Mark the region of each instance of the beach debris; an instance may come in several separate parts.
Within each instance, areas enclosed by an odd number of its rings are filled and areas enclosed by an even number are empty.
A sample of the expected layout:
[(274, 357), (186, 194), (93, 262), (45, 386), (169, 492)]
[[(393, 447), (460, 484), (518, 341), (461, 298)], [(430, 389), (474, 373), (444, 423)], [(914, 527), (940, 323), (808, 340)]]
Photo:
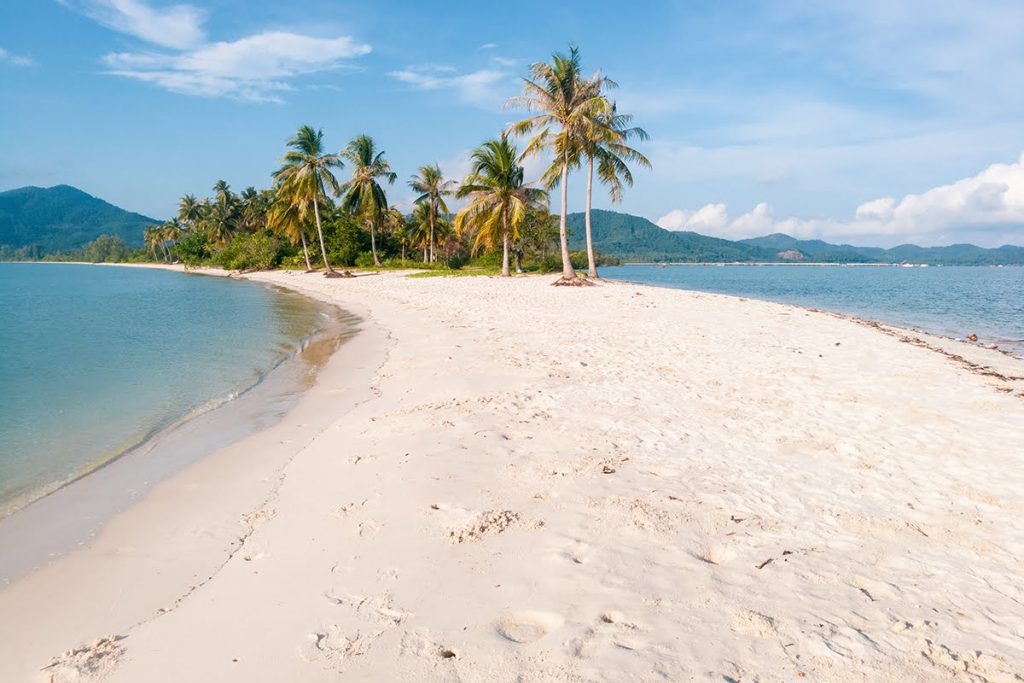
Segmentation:
[(764, 561), (758, 565), (756, 565), (756, 569), (760, 570), (762, 569), (774, 561), (774, 558), (769, 558)]
[(978, 338), (977, 334), (973, 333), (969, 335), (968, 335), (967, 339), (971, 342), (977, 342)]
[(605, 474), (612, 474), (616, 472), (616, 470), (608, 465), (604, 465), (601, 471)]

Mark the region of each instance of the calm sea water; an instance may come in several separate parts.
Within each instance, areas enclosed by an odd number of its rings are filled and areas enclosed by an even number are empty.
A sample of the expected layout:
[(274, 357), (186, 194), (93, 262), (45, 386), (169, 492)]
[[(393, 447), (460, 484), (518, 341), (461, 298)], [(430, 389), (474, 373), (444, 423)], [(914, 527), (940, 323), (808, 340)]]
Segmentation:
[(324, 311), (303, 297), (253, 283), (155, 270), (71, 265), (0, 263), (0, 516), (39, 495), (81, 475), (182, 420), (223, 403), (259, 383), (268, 371), (293, 355), (323, 320)]
[(836, 266), (622, 266), (601, 268), (601, 276), (661, 286), (735, 295), (819, 308), (956, 338), (976, 333), (983, 343), (994, 343), (1024, 357), (1024, 267), (941, 267), (919, 268)]

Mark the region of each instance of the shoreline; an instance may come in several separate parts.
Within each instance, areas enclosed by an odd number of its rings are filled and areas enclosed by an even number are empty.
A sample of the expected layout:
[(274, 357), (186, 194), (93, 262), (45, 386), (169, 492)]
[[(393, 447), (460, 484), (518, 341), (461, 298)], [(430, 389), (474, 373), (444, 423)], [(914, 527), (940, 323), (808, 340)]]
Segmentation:
[[(149, 489), (193, 463), (245, 437), (275, 424), (294, 406), (315, 381), (316, 374), (336, 350), (358, 333), (359, 318), (333, 305), (274, 285), (261, 285), (310, 300), (328, 318), (297, 342), (294, 352), (258, 373), (255, 380), (234, 393), (213, 397), (166, 424), (154, 426), (140, 436), (130, 438), (124, 446), (85, 465), (67, 479), (37, 487), (5, 502), (5, 511), (0, 520), (0, 546), (19, 550), (0, 555), (0, 584), (8, 584), (56, 560), (80, 546), (100, 532), (106, 523), (145, 496)], [(214, 271), (195, 273), (217, 277), (231, 275)], [(159, 267), (155, 269), (182, 272), (181, 268)]]
[[(1011, 521), (1024, 505), (1017, 456), (1024, 443), (1012, 420), (1024, 415), (1020, 361), (982, 349), (966, 349), (965, 360), (999, 372), (987, 375), (856, 322), (786, 304), (611, 281), (575, 292), (550, 288), (547, 277), (407, 279), (396, 273), (343, 281), (289, 271), (245, 275), (335, 303), (362, 316), (366, 329), (331, 358), (357, 368), (343, 378), (324, 369), (302, 403), (326, 424), (287, 456), (276, 450), (303, 431), (294, 423), (280, 425), (194, 463), (117, 518), (88, 546), (0, 591), (0, 613), (28, 615), (17, 624), (0, 622), (0, 678), (79, 675), (88, 656), (103, 665), (82, 680), (335, 680), (340, 672), (359, 680), (511, 680), (518, 674), (556, 681), (709, 674), (840, 680), (952, 679), (936, 656), (914, 649), (921, 632), (984, 675), (1024, 663), (1024, 650), (992, 635), (992, 626), (1013, 616), (1003, 594), (1018, 574), (1011, 559), (1024, 538)], [(854, 649), (853, 616), (875, 649)], [(949, 580), (934, 590), (921, 573), (923, 566)], [(261, 467), (240, 467), (242, 453), (263, 455)], [(230, 503), (195, 494), (232, 492)], [(951, 594), (969, 596), (970, 605), (948, 603)], [(987, 587), (977, 577), (1006, 575)], [(958, 512), (973, 506), (977, 524)], [(810, 624), (840, 624), (819, 633)]]

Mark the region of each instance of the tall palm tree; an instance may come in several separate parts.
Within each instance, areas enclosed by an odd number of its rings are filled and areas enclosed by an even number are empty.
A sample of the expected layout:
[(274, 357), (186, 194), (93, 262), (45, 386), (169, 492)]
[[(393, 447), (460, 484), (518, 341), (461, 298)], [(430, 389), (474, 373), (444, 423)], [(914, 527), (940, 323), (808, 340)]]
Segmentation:
[(436, 243), (435, 228), (439, 212), (448, 213), (448, 208), (444, 200), (444, 196), (451, 196), (454, 192), (454, 181), (446, 180), (438, 164), (421, 166), (418, 176), (413, 176), (409, 183), (410, 188), (421, 195), (415, 200), (417, 204), (424, 203), (429, 206), (429, 254), (431, 263), (436, 261)]
[(203, 205), (193, 194), (186, 194), (181, 199), (179, 203), (178, 218), (190, 228), (194, 228), (201, 219), (203, 215)]
[(235, 198), (228, 183), (222, 179), (220, 179), (215, 184), (213, 188), (217, 203), (226, 206), (232, 203)]
[(209, 237), (217, 244), (223, 244), (227, 242), (237, 226), (234, 206), (219, 201), (209, 205), (202, 220), (202, 225)]
[(545, 205), (547, 194), (544, 190), (523, 185), (524, 169), (517, 162), (518, 151), (505, 134), (499, 139), (487, 141), (473, 153), (471, 171), (456, 193), (459, 198), (470, 198), (470, 203), (455, 216), (455, 228), (461, 234), (469, 228), (475, 231), (474, 250), (482, 246), (494, 247), (500, 241), (503, 250), (502, 267), (502, 277), (510, 277), (509, 258), (511, 240), (516, 237), (528, 210)]
[(378, 151), (373, 139), (367, 135), (363, 134), (353, 138), (340, 155), (353, 164), (352, 177), (339, 188), (343, 194), (342, 205), (345, 210), (363, 217), (369, 225), (371, 237), (371, 248), (375, 265), (381, 266), (376, 246), (375, 228), (382, 221), (384, 212), (388, 205), (385, 191), (376, 180), (383, 177), (389, 184), (394, 184), (397, 174), (391, 171), (390, 165), (384, 158), (384, 150)]
[(163, 239), (165, 256), (170, 263), (171, 257), (166, 243), (175, 243), (179, 240), (184, 229), (182, 222), (178, 218), (173, 218), (162, 224), (161, 235)]
[(530, 78), (524, 80), (524, 94), (510, 99), (505, 105), (538, 113), (511, 126), (510, 130), (518, 135), (533, 134), (523, 154), (523, 158), (549, 150), (552, 155), (552, 163), (542, 178), (549, 190), (561, 184), (560, 242), (563, 268), (562, 278), (555, 284), (579, 284), (570, 260), (566, 226), (567, 204), (567, 183), (569, 171), (579, 165), (581, 152), (581, 137), (592, 124), (592, 119), (607, 107), (607, 102), (601, 95), (602, 87), (615, 84), (598, 73), (586, 80), (582, 78), (579, 51), (576, 46), (570, 46), (570, 54), (553, 53), (551, 63), (534, 63), (530, 69)]
[(308, 125), (300, 127), (294, 136), (286, 142), (291, 149), (282, 158), (284, 164), (273, 176), (279, 184), (279, 192), (298, 208), (300, 219), (308, 215), (309, 207), (313, 210), (327, 277), (339, 276), (330, 266), (325, 246), (319, 209), (321, 204), (329, 201), (327, 191), (337, 195), (340, 190), (338, 182), (331, 170), (343, 168), (343, 163), (338, 154), (324, 154), (322, 130), (315, 130)]
[(302, 214), (301, 206), (292, 202), (286, 196), (277, 200), (271, 205), (267, 215), (268, 225), (272, 230), (286, 237), (294, 245), (297, 241), (301, 241), (307, 272), (313, 272), (310, 260), (306, 236), (307, 222)]
[(633, 178), (627, 163), (631, 161), (646, 168), (651, 168), (650, 161), (641, 153), (627, 144), (630, 139), (648, 140), (648, 136), (645, 130), (639, 127), (630, 127), (633, 115), (617, 113), (616, 103), (610, 102), (594, 117), (581, 136), (581, 150), (587, 161), (587, 185), (585, 219), (586, 243), (588, 259), (588, 277), (594, 278), (598, 277), (593, 245), (591, 222), (592, 194), (595, 159), (598, 164), (599, 181), (608, 186), (612, 203), (620, 202), (624, 185), (633, 186)]
[(433, 226), (434, 245), (443, 245), (454, 229), (450, 219), (450, 214), (439, 214), (432, 216), (429, 204), (425, 202), (416, 204), (410, 217), (410, 243), (423, 249), (423, 263), (430, 263), (429, 253), (431, 241), (431, 229)]

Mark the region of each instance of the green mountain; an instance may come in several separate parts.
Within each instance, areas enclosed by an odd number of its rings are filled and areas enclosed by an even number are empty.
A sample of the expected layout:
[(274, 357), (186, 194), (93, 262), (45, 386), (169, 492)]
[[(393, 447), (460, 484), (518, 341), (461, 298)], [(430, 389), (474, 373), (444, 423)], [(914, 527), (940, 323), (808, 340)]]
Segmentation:
[[(593, 210), (592, 215), (592, 228), (595, 248), (602, 253), (630, 261), (695, 262), (720, 262), (777, 260), (773, 250), (698, 234), (693, 232), (679, 232), (666, 230), (643, 218), (604, 210)], [(571, 232), (570, 248), (576, 250), (585, 248), (585, 216), (582, 212), (567, 215), (567, 226)]]
[(68, 185), (58, 185), (50, 188), (28, 187), (0, 192), (0, 247), (8, 246), (12, 249), (37, 246), (42, 253), (77, 250), (100, 235), (119, 236), (128, 246), (137, 248), (143, 246), (143, 231), (146, 226), (161, 222), (139, 214), (126, 211)]
[[(709, 237), (692, 232), (668, 231), (643, 218), (609, 211), (593, 210), (592, 225), (595, 248), (601, 253), (628, 261), (651, 262), (813, 262), (836, 263), (892, 263), (907, 262), (952, 265), (1024, 265), (1024, 247), (1006, 245), (995, 249), (988, 249), (968, 244), (961, 244), (939, 247), (923, 247), (908, 244), (887, 249), (876, 247), (859, 247), (846, 244), (834, 244), (819, 240), (802, 240), (780, 233), (737, 241)], [(585, 218), (583, 213), (572, 213), (567, 218), (567, 225), (571, 232), (570, 248), (576, 250), (585, 248)]]

